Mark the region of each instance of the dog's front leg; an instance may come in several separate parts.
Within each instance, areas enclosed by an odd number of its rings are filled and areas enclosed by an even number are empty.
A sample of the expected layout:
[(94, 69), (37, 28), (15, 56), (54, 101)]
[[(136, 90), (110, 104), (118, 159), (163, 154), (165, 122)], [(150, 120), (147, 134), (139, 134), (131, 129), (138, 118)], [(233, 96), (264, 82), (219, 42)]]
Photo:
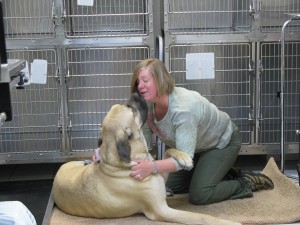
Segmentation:
[[(176, 160), (180, 165), (183, 169), (190, 170), (193, 168), (193, 161), (191, 157), (187, 154), (184, 152), (178, 150), (174, 148), (170, 148), (169, 150), (168, 148), (164, 155), (163, 159), (172, 158)], [(168, 172), (164, 172), (160, 174), (163, 176), (165, 182), (166, 182), (169, 175), (169, 173)]]

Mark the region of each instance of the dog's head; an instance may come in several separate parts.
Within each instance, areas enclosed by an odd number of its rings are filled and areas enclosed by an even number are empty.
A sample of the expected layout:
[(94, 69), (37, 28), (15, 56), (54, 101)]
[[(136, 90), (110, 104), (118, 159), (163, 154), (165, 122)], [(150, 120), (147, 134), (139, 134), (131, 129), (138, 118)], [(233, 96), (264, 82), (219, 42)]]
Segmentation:
[(128, 163), (131, 161), (132, 153), (132, 149), (139, 154), (143, 152), (147, 153), (147, 148), (145, 140), (141, 129), (147, 118), (148, 110), (147, 104), (143, 98), (136, 93), (134, 93), (125, 104), (117, 104), (112, 106), (110, 110), (107, 114), (103, 121), (101, 130), (100, 135), (103, 136), (99, 138), (99, 145), (101, 145), (101, 150), (100, 152), (102, 161), (109, 164), (116, 166), (120, 166), (124, 162)]

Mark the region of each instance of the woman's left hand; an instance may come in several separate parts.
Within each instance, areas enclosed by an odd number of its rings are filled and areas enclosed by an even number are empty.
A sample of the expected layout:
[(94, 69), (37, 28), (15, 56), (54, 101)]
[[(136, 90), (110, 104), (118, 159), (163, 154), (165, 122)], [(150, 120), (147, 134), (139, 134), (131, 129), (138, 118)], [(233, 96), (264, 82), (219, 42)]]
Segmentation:
[(137, 180), (141, 180), (150, 175), (151, 175), (154, 170), (154, 165), (152, 161), (140, 160), (132, 160), (138, 163), (137, 164), (137, 165), (131, 167), (132, 173), (131, 172), (130, 176)]

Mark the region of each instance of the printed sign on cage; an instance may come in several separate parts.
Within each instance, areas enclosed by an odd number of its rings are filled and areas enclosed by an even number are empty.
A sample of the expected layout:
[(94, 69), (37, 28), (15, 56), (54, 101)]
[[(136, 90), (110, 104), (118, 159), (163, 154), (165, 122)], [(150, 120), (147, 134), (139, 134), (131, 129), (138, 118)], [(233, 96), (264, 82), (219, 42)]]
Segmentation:
[(186, 56), (186, 80), (205, 79), (214, 79), (215, 77), (214, 53), (187, 53)]
[(77, 4), (83, 6), (93, 6), (94, 4), (94, 0), (77, 0)]
[(45, 60), (38, 59), (34, 59), (32, 63), (31, 64), (31, 70), (30, 74), (31, 74), (30, 78), (30, 82), (32, 83), (39, 84), (46, 84), (47, 78), (47, 61)]

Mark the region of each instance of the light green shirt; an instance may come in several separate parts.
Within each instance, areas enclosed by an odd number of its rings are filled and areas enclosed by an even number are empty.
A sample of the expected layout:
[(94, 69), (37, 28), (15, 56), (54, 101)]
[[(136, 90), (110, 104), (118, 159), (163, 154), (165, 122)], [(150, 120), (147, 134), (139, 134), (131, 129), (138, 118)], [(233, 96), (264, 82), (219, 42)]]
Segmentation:
[[(189, 90), (179, 87), (175, 87), (173, 91), (169, 95), (168, 102), (169, 100), (168, 110), (164, 118), (159, 121), (155, 120), (154, 103), (148, 103), (149, 109), (147, 124), (143, 129), (145, 137), (148, 143), (151, 136), (151, 130), (168, 146), (185, 152), (193, 158), (195, 152), (199, 152), (214, 148), (218, 148), (221, 149), (227, 146), (231, 138), (232, 131), (233, 131), (231, 119), (226, 113), (219, 110), (215, 105), (211, 103), (197, 92)], [(175, 160), (177, 171), (182, 168), (179, 163)]]

